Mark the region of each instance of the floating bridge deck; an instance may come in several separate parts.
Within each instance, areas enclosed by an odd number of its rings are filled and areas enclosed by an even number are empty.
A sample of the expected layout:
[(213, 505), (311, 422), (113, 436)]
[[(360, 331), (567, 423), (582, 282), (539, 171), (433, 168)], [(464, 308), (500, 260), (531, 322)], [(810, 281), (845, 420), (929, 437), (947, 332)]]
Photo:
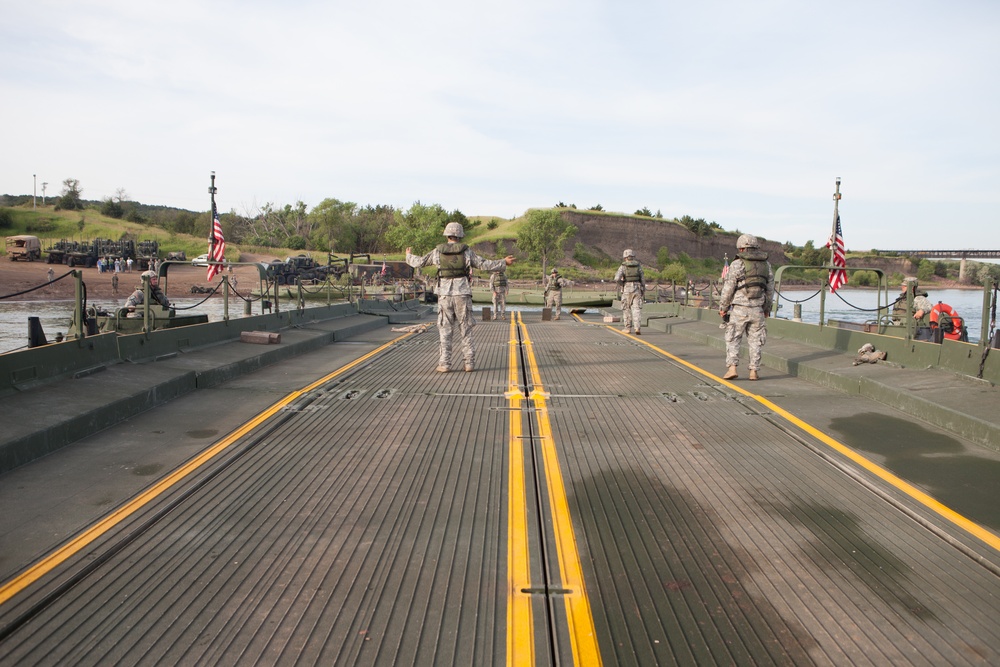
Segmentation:
[[(519, 313), (513, 321), (476, 324), (476, 371), (436, 374), (437, 331), (361, 336), (332, 369), (329, 351), (310, 352), (307, 363), (267, 373), (295, 372), (297, 388), (168, 470), (5, 580), (0, 589), (0, 664), (630, 665), (793, 664), (1000, 664), (1000, 562), (997, 537), (852, 450), (793, 412), (794, 405), (832, 406), (847, 397), (789, 377), (727, 383), (673, 351), (676, 337), (646, 328), (639, 338), (592, 320), (541, 321), (540, 313)], [(117, 438), (145, 438), (135, 420), (91, 438), (82, 448), (113, 447)], [(210, 400), (239, 401), (261, 389), (249, 378)], [(180, 437), (199, 427), (165, 411)], [(723, 366), (719, 352), (708, 352), (715, 371)], [(211, 427), (211, 412), (196, 417)]]

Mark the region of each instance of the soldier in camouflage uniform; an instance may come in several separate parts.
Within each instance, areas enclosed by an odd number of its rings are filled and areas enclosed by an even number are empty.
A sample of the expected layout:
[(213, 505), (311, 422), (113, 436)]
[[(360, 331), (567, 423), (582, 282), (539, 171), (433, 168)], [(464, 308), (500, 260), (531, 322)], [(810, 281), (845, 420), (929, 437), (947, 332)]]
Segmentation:
[(616, 274), (614, 279), (621, 289), (623, 332), (628, 333), (634, 332), (636, 336), (640, 335), (645, 288), (644, 273), (641, 264), (636, 260), (633, 249), (626, 249), (623, 253), (623, 261)]
[(909, 290), (912, 294), (913, 311), (912, 316), (917, 322), (917, 327), (930, 327), (929, 316), (933, 306), (928, 297), (928, 292), (918, 290), (917, 278), (908, 277), (903, 280), (901, 287), (901, 294), (894, 303), (891, 316), (894, 324), (900, 324), (906, 315), (907, 301), (907, 291)]
[(547, 282), (545, 291), (546, 301), (546, 306), (552, 309), (554, 321), (560, 319), (562, 300), (562, 289), (569, 284), (568, 280), (559, 276), (556, 268), (553, 268)]
[[(142, 273), (140, 277), (148, 279), (151, 303), (158, 303), (164, 308), (170, 308), (170, 301), (162, 291), (159, 286), (158, 281), (158, 276), (153, 270), (147, 270)], [(138, 306), (141, 306), (145, 300), (143, 286), (139, 285), (131, 295), (126, 299), (125, 306), (130, 312), (134, 312)]]
[(506, 302), (506, 298), (508, 291), (508, 285), (506, 271), (496, 271), (491, 274), (489, 285), (492, 295), (492, 301), (494, 312), (494, 316), (505, 321)]
[(774, 283), (773, 272), (767, 258), (767, 254), (761, 250), (758, 238), (744, 233), (737, 241), (737, 258), (730, 266), (725, 278), (720, 298), (720, 314), (727, 323), (725, 336), (727, 353), (726, 357), (727, 371), (723, 378), (729, 380), (738, 378), (737, 369), (742, 338), (746, 333), (749, 350), (749, 380), (758, 380), (762, 348), (766, 341), (766, 319), (770, 314), (773, 299)]
[(450, 372), (453, 334), (456, 326), (460, 331), (465, 372), (474, 371), (475, 353), (472, 337), (474, 322), (472, 306), (472, 291), (469, 279), (472, 268), (493, 272), (503, 270), (514, 262), (514, 257), (509, 255), (502, 260), (488, 260), (481, 257), (460, 240), (465, 234), (461, 224), (453, 222), (446, 225), (444, 233), (449, 242), (440, 245), (424, 256), (413, 256), (410, 248), (406, 248), (406, 262), (416, 269), (430, 264), (438, 267), (438, 284), (435, 291), (438, 297), (439, 360), (436, 370), (443, 373)]

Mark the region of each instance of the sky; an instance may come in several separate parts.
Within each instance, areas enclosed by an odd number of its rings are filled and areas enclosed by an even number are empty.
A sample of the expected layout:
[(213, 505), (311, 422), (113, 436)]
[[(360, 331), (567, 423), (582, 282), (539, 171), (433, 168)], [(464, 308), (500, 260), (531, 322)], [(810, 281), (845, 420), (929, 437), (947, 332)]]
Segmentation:
[(132, 201), (208, 211), (210, 174), (215, 171), (219, 210), (251, 215), (266, 204), (316, 206), (326, 198), (406, 209), (417, 201), (474, 216), (509, 218), (558, 203), (630, 214), (645, 207), (670, 219), (687, 215), (779, 242), (825, 244), (833, 227), (835, 180), (841, 178), (839, 209), (847, 249), (1000, 249), (1000, 3), (993, 0), (728, 1), (626, 0), (327, 0), (241, 1), (0, 0), (0, 193), (56, 195), (67, 178), (78, 179), (84, 199), (103, 199), (123, 190)]

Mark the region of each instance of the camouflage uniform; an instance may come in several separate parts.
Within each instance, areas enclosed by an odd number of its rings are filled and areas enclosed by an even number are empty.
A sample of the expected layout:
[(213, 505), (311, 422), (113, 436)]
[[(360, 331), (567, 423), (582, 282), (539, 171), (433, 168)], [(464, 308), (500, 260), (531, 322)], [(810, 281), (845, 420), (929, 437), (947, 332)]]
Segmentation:
[(505, 319), (506, 303), (506, 298), (508, 291), (507, 277), (505, 271), (491, 273), (489, 285), (492, 295), (492, 301), (494, 312), (494, 316), (502, 320)]
[[(166, 296), (158, 286), (158, 277), (149, 270), (140, 275), (148, 277), (150, 284), (150, 297), (152, 302), (158, 303), (164, 308), (170, 308), (170, 302)], [(134, 308), (143, 304), (145, 299), (142, 286), (138, 286), (134, 292), (128, 297), (125, 303), (126, 307)]]
[(559, 320), (561, 315), (562, 295), (562, 288), (569, 284), (568, 280), (559, 276), (556, 270), (553, 269), (546, 285), (546, 306), (552, 308), (553, 316), (553, 320)]
[(633, 331), (636, 335), (640, 334), (645, 289), (644, 274), (641, 264), (635, 259), (633, 251), (628, 249), (623, 252), (623, 261), (615, 275), (614, 280), (621, 288), (621, 295), (623, 330), (627, 333)]
[(456, 326), (460, 332), (466, 371), (472, 371), (475, 363), (475, 350), (472, 337), (474, 322), (472, 303), (472, 290), (468, 275), (472, 268), (493, 272), (506, 269), (507, 264), (505, 260), (488, 260), (480, 256), (465, 244), (449, 243), (442, 244), (424, 256), (416, 256), (407, 252), (406, 261), (411, 267), (420, 268), (429, 265), (441, 267), (442, 252), (452, 253), (462, 246), (461, 253), (464, 257), (465, 275), (458, 277), (440, 277), (436, 291), (438, 298), (439, 357), (438, 370), (444, 372), (450, 369), (451, 362), (453, 334)]
[(892, 313), (891, 317), (894, 324), (900, 324), (906, 315), (907, 299), (906, 291), (909, 287), (913, 292), (913, 305), (912, 314), (922, 311), (921, 317), (917, 318), (917, 327), (930, 327), (930, 322), (929, 317), (933, 306), (926, 292), (917, 292), (917, 280), (912, 278), (908, 278), (903, 281), (900, 296), (893, 305)]
[[(720, 311), (729, 311), (729, 319), (725, 334), (726, 346), (726, 365), (733, 369), (738, 365), (741, 340), (746, 333), (749, 350), (748, 368), (751, 372), (751, 380), (756, 376), (756, 372), (760, 367), (762, 348), (766, 341), (766, 315), (770, 314), (773, 299), (774, 283), (773, 271), (767, 260), (767, 254), (756, 247), (747, 247), (730, 266), (725, 278), (720, 298)], [(753, 238), (753, 246), (758, 244)]]

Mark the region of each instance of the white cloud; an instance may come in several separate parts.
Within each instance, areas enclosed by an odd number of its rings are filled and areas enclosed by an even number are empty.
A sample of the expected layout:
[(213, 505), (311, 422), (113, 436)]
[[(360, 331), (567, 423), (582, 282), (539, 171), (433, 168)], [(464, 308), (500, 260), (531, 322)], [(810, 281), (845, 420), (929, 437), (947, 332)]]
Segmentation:
[(687, 214), (796, 244), (825, 238), (832, 215), (833, 179), (844, 178), (843, 217), (849, 247), (888, 246), (915, 233), (927, 245), (1000, 246), (994, 211), (998, 202), (998, 91), (991, 84), (999, 59), (1000, 6), (980, 0), (939, 3), (842, 2), (831, 6), (779, 0), (750, 4), (734, 2), (440, 2), (417, 4), (394, 0), (360, 3), (179, 2), (154, 5), (116, 0), (67, 4), (44, 1), (7, 6), (0, 30), (0, 119), (6, 127), (0, 192), (30, 192), (32, 172), (53, 184), (78, 177), (87, 197), (106, 197), (122, 186), (138, 200), (205, 210), (208, 171), (216, 170), (224, 208), (303, 201), (312, 206), (327, 197), (406, 207), (417, 199), (474, 214), (507, 217), (561, 201), (628, 212), (646, 206), (670, 216)]

